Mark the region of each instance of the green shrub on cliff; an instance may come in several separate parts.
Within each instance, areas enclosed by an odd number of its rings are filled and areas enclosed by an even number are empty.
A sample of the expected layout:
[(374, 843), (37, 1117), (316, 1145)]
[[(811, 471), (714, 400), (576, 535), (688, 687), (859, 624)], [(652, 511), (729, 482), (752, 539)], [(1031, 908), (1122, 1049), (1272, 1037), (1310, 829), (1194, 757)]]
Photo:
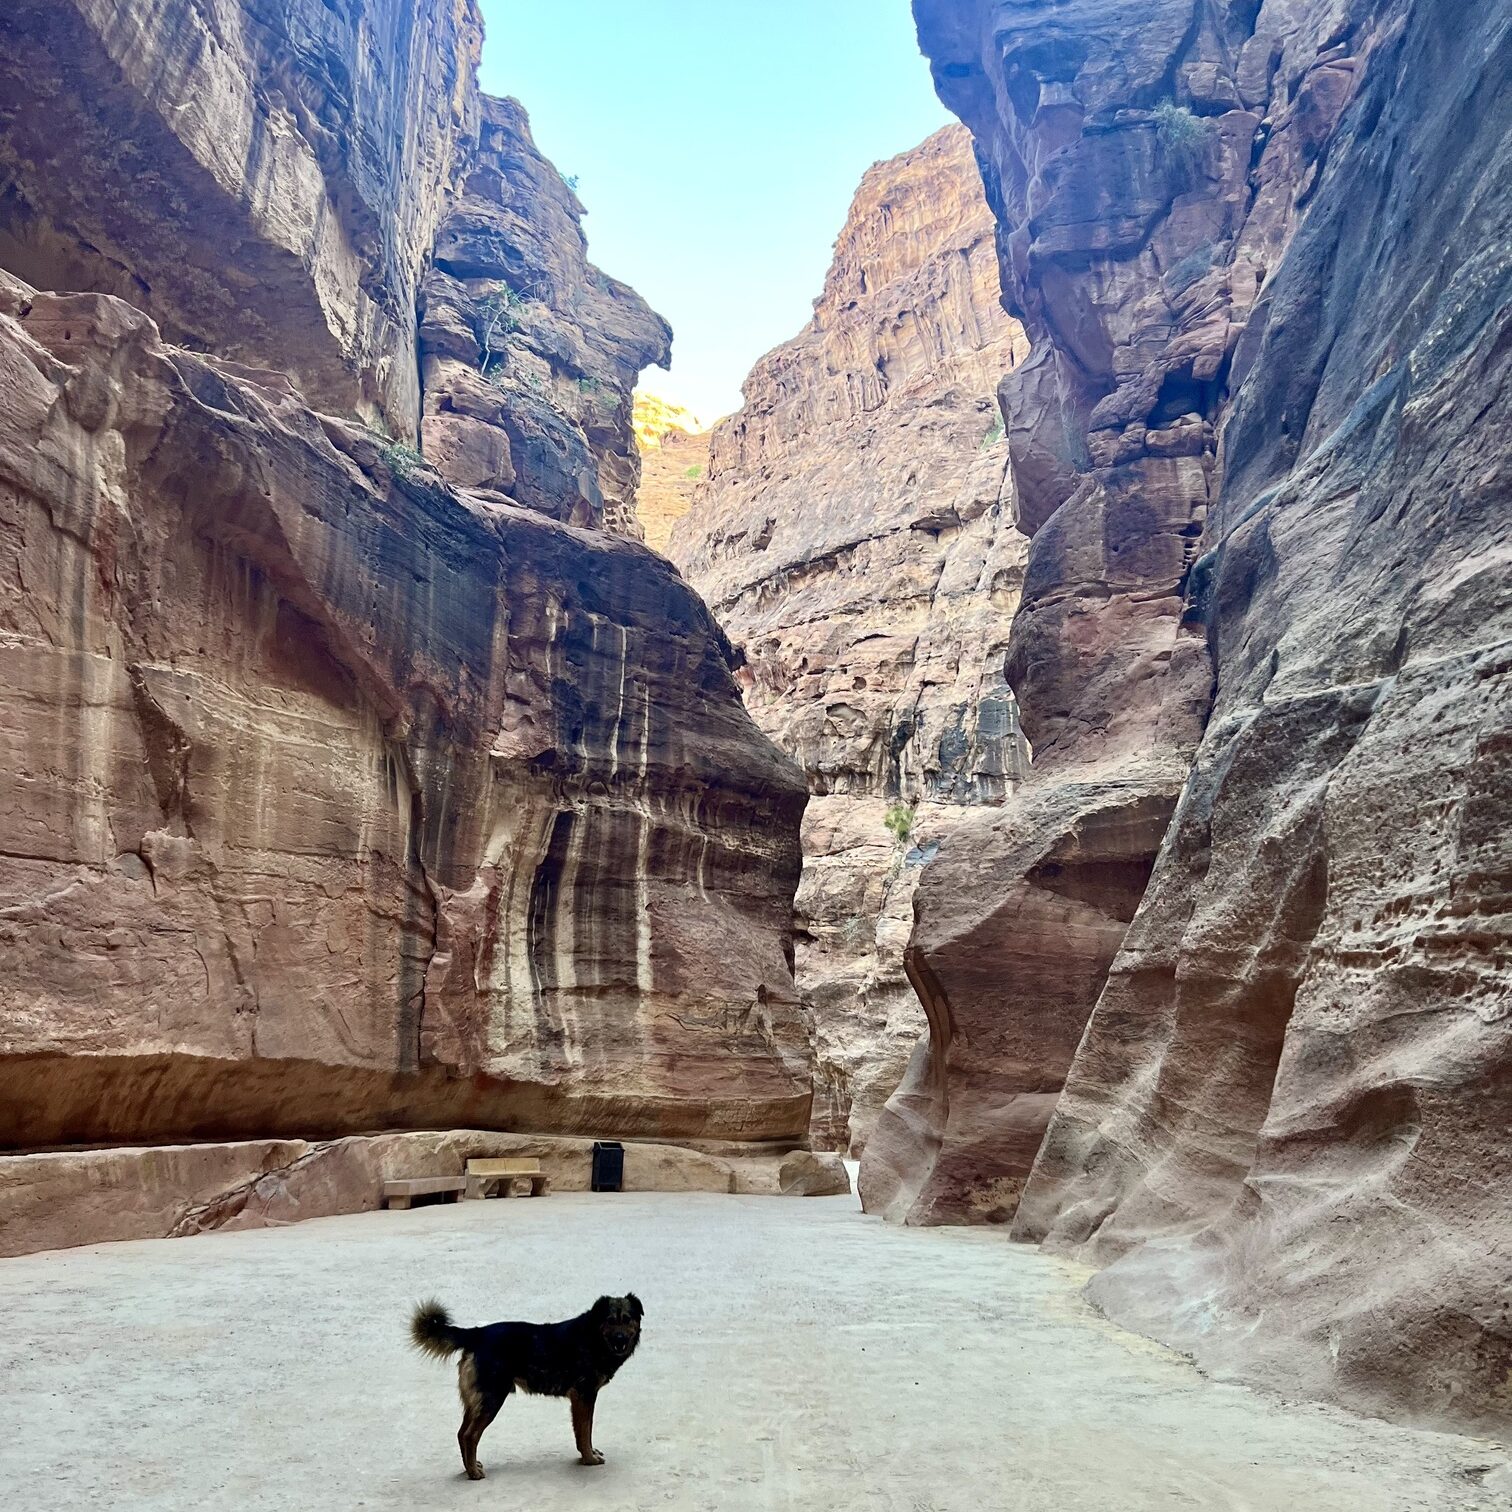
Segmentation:
[(1152, 114), (1157, 140), (1163, 152), (1173, 161), (1188, 170), (1196, 167), (1203, 158), (1212, 135), (1211, 123), (1197, 116), (1188, 108), (1167, 99), (1155, 107)]
[(905, 845), (911, 836), (915, 818), (915, 811), (913, 807), (902, 804), (894, 804), (889, 807), (884, 818), (884, 826), (893, 834), (899, 845)]
[(425, 465), (423, 456), (415, 447), (398, 440), (391, 440), (379, 446), (379, 456), (389, 471), (402, 479), (407, 479), (418, 469)]
[(511, 288), (505, 286), (482, 301), (478, 307), (479, 319), (478, 340), (481, 354), (480, 369), (484, 375), (490, 375), (502, 362), (504, 341), (508, 334), (517, 329), (519, 324), (518, 311), (522, 302), (519, 295)]

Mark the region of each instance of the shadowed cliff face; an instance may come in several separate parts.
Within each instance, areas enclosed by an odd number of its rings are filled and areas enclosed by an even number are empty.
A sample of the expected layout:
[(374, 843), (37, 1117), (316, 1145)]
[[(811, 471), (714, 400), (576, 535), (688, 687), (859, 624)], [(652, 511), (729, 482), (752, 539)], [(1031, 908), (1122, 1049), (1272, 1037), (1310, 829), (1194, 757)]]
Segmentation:
[[(996, 1176), (1010, 1218), (1037, 1141), (1015, 1112), (1037, 1069), (1054, 1116), (1017, 1210), (1016, 1233), (1109, 1265), (1091, 1288), (1109, 1314), (1194, 1353), (1205, 1367), (1419, 1417), (1505, 1428), (1512, 1238), (1500, 1194), (1507, 1166), (1505, 961), (1512, 932), (1506, 745), (1512, 710), (1508, 590), (1507, 245), (1512, 208), (1511, 19), (1434, 0), (1192, 7), (982, 5), (920, 0), (915, 10), (944, 96), (974, 127), (997, 214), (1006, 288), (1036, 347), (1003, 388), (1025, 526), (1036, 531), (1010, 661), (1037, 767), (999, 824), (925, 873), (909, 962), (930, 1005), (932, 1032), (870, 1185), (895, 1212), (956, 1219), (984, 1210)], [(1115, 867), (1048, 871), (1022, 837), (1054, 831), (1082, 776), (1162, 704), (1187, 711), (1148, 742), (1170, 762), (1141, 795), (1147, 815), (1175, 805)], [(983, 958), (1047, 891), (1130, 924), (1097, 951), (1047, 942), (1048, 973), (1095, 1011), (1078, 1048), (1042, 1037), (1046, 991), (1025, 994), (1015, 973), (982, 985)], [(1142, 607), (1168, 596), (1174, 655), (1139, 654), (1150, 629), (1118, 597), (1136, 586)], [(1211, 659), (1213, 698), (1179, 696), (1186, 643)], [(1085, 433), (1085, 451), (1050, 466), (1056, 427)]]
[(1202, 728), (1212, 676), (1201, 626), (1185, 616), (1184, 594), (1210, 505), (1217, 450), (1214, 429), (1236, 338), (1278, 228), (1249, 185), (1264, 106), (1243, 107), (1232, 78), (1238, 23), (1194, 22), (1191, 5), (1128, 7), (995, 7), (963, 2), (918, 6), (920, 33), (944, 97), (972, 128), (996, 228), (1004, 303), (1022, 321), (1031, 349), (1001, 380), (1013, 515), (1032, 542), (1004, 664), (1035, 759), (1024, 788), (1001, 809), (969, 815), (925, 873), (907, 966), (930, 1012), (931, 1034), (870, 1150), (862, 1196), (869, 1209), (912, 1221), (1009, 1221), (1077, 1043), (1144, 886)]
[[(0, 152), (11, 175), (0, 257), (98, 291), (51, 294), (0, 274), (0, 743), (0, 849), (9, 858), (0, 901), (0, 1144), (326, 1134), (396, 1127), (457, 1126), (755, 1140), (799, 1138), (808, 1124), (811, 1047), (792, 979), (791, 912), (804, 784), (742, 711), (723, 634), (670, 567), (638, 544), (586, 526), (625, 525), (635, 475), (628, 393), (641, 362), (665, 351), (666, 329), (631, 292), (588, 267), (571, 192), (533, 148), (519, 107), (475, 95), (471, 9), (187, 3), (98, 14), (82, 1), (0, 20), (0, 71), (60, 91), (57, 111), (113, 138), (110, 152), (71, 151), (72, 179), (54, 184), (25, 111), (0, 116)], [(272, 136), (258, 172), (227, 172), (222, 220), (147, 214), (111, 220), (110, 255), (137, 283), (104, 272), (82, 217), (114, 215), (126, 163), (146, 163), (167, 207), (201, 194), (205, 155), (245, 130)], [(367, 315), (424, 263), (424, 441), (439, 466), (344, 415), (410, 414), (420, 396), (379, 377), (415, 365), (416, 331), (407, 293), (382, 326)], [(498, 373), (481, 373), (479, 317), (502, 287), (519, 290)], [(233, 306), (244, 268), (263, 279), (241, 324), (203, 294), (208, 263)], [(494, 474), (468, 472), (479, 436), (455, 430), (465, 418), (498, 438)], [(142, 306), (217, 355), (167, 341)], [(442, 45), (454, 49), (447, 88), (428, 71)], [(367, 215), (387, 229), (371, 244), (350, 229)], [(366, 60), (341, 92), (346, 47)], [(240, 260), (215, 242), (222, 233), (246, 240)]]
[[(708, 482), (674, 530), (669, 550), (745, 655), (740, 677), (752, 715), (804, 768), (815, 796), (805, 819), (805, 873), (799, 896), (799, 978), (817, 1023), (819, 1063), (814, 1140), (859, 1154), (881, 1105), (897, 1085), (923, 1020), (900, 954), (921, 866), (968, 805), (1001, 802), (1027, 761), (1013, 695), (1002, 673), (1007, 633), (1022, 581), (1025, 540), (1013, 524), (994, 386), (1024, 351), (1019, 327), (1001, 308), (992, 226), (966, 130), (955, 126), (868, 172), (855, 196), (810, 326), (760, 361), (744, 383), (745, 407), (714, 430)], [(915, 808), (913, 835), (898, 841), (885, 824), (890, 805)]]
[(474, 73), (481, 42), (481, 23), (470, 0), (370, 0), (339, 6), (316, 0), (169, 0), (153, 5), (104, 0), (13, 0), (0, 18), (0, 263), (37, 287), (112, 292), (146, 312), (179, 344), (292, 373), (312, 406), (383, 421), (398, 434), (412, 436), (419, 415), (414, 294), (479, 108)]

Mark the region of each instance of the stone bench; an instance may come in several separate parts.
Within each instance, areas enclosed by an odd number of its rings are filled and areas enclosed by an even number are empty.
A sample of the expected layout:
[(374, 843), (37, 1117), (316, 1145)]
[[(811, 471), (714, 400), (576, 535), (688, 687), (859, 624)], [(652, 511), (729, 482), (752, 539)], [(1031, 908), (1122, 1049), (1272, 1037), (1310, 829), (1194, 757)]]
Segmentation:
[(432, 1198), (442, 1202), (454, 1202), (463, 1194), (466, 1183), (462, 1177), (428, 1177), (385, 1181), (382, 1196), (383, 1207), (394, 1209), (409, 1209), (417, 1199)]
[(546, 1195), (549, 1191), (549, 1177), (541, 1171), (539, 1160), (518, 1158), (468, 1159), (466, 1166), (466, 1196), (470, 1199), (483, 1199), (491, 1196), (508, 1197), (513, 1194), (516, 1182), (529, 1185), (528, 1196)]

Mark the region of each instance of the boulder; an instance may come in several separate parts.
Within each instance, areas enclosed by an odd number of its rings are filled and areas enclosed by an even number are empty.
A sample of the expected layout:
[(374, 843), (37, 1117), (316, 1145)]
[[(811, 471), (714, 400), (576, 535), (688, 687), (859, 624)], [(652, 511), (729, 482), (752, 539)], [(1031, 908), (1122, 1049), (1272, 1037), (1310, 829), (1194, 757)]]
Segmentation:
[(827, 1196), (848, 1194), (851, 1189), (849, 1176), (841, 1157), (836, 1154), (801, 1150), (792, 1153), (782, 1160), (778, 1173), (779, 1190), (783, 1196)]

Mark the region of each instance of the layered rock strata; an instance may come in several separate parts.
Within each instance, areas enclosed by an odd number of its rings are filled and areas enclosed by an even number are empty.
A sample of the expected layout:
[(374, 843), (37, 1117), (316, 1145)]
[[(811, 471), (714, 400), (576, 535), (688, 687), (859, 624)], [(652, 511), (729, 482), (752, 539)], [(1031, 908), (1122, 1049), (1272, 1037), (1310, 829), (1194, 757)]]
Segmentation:
[[(1034, 14), (1017, 5), (918, 0), (919, 25), (943, 94), (973, 124), (998, 216), (1007, 284), (1037, 346), (1006, 387), (1015, 470), (1044, 484), (1011, 670), (1039, 761), (1098, 687), (1113, 725), (1176, 680), (1177, 664), (1089, 659), (1086, 617), (1068, 619), (1068, 561), (1110, 602), (1109, 514), (1086, 506), (1123, 478), (1131, 518), (1162, 516), (1175, 437), (1197, 438), (1211, 504), (1178, 602), (1208, 650), (1215, 682), (1204, 734), (1110, 970), (1017, 1211), (1015, 1234), (1106, 1265), (1091, 1290), (1110, 1315), (1194, 1353), (1205, 1368), (1429, 1420), (1506, 1431), (1512, 1229), (1501, 1196), (1509, 1169), (1507, 962), (1511, 945), (1512, 520), (1507, 405), (1512, 319), (1505, 249), (1512, 231), (1512, 17), (1435, 0), (1204, 7), (1074, 5)], [(974, 896), (968, 855), (925, 872), (911, 963), (936, 986), (936, 1028), (915, 1101), (894, 1110), (920, 1130), (904, 1174), (949, 1161), (961, 1090), (1004, 1150), (1018, 1137), (1009, 1107), (987, 1105), (949, 1053), (952, 1024), (999, 1037), (986, 1072), (1016, 1084), (1035, 1003), (971, 987), (980, 959), (935, 921)], [(1041, 439), (1086, 414), (1086, 452), (1058, 474)], [(992, 888), (1025, 871), (997, 842), (978, 851)], [(995, 1177), (986, 1163), (940, 1216), (962, 1217)], [(1035, 778), (1014, 804), (1054, 799), (1060, 779)], [(1061, 692), (1035, 671), (1060, 661), (1081, 671)], [(1119, 536), (1119, 556), (1146, 551), (1134, 530)], [(1087, 872), (1081, 890), (1116, 878), (1105, 866)], [(1022, 1184), (1022, 1152), (997, 1175)]]
[(414, 296), (478, 120), (475, 70), (483, 33), (472, 0), (366, 0), (338, 6), (319, 0), (129, 0), (9, 0), (0, 17), (0, 265), (39, 288), (114, 293), (153, 318), (171, 343), (290, 373), (313, 407), (379, 421), (411, 440), (420, 415)]
[(533, 510), (450, 492), (427, 466), (395, 462), (380, 440), (340, 420), (312, 415), (288, 387), (162, 345), (147, 318), (110, 296), (34, 294), (12, 284), (4, 302), (7, 396), (0, 445), (6, 520), (7, 801), (4, 807), (6, 1002), (0, 1141), (8, 1144), (300, 1133), (448, 1123), (754, 1138), (801, 1133), (809, 1103), (805, 1038), (786, 957), (802, 788), (741, 711), (717, 628), (672, 571), (642, 547), (560, 525)]
[(799, 976), (816, 1016), (819, 1062), (815, 1139), (857, 1151), (899, 1077), (922, 1020), (901, 966), (903, 923), (925, 849), (895, 840), (884, 821), (933, 835), (954, 823), (956, 806), (1000, 801), (1025, 764), (1013, 695), (1002, 673), (1004, 643), (1021, 584), (1025, 541), (1013, 524), (994, 386), (1023, 351), (1020, 328), (1001, 308), (992, 227), (966, 131), (955, 126), (866, 174), (853, 203), (812, 321), (798, 337), (764, 357), (744, 383), (745, 407), (714, 430), (708, 485), (673, 533), (670, 551), (745, 656), (741, 682), (753, 717), (805, 768), (814, 794), (805, 831), (806, 870), (799, 897)]
[[(0, 117), (9, 213), (1, 257), (89, 292), (44, 292), (6, 275), (0, 293), (0, 852), (0, 1146), (333, 1137), (358, 1131), (454, 1127), (790, 1145), (804, 1136), (810, 1104), (810, 1034), (793, 986), (791, 913), (805, 785), (742, 710), (725, 637), (673, 569), (624, 533), (635, 474), (629, 391), (642, 357), (664, 351), (666, 328), (630, 293), (586, 264), (571, 191), (534, 151), (519, 107), (475, 95), (476, 20), (469, 6), (208, 4), (94, 8), (82, 3), (9, 11), (0, 26), (0, 69), (113, 138), (113, 151), (76, 156), (65, 193), (17, 112)], [(113, 215), (125, 162), (148, 163), (168, 208), (204, 192), (198, 156), (247, 122), (276, 138), (226, 190), (243, 218), (205, 226), (206, 246), (181, 252), (193, 225), (146, 212), (112, 219), (107, 272), (83, 214)], [(486, 387), (511, 474), (467, 475), (445, 428)], [(501, 284), (521, 294), (498, 385), (461, 339)], [(307, 149), (322, 241), (287, 247), (300, 200), (269, 206), (269, 182)], [(378, 380), (423, 354), (426, 457), (361, 418), (419, 416), (420, 392)], [(402, 300), (380, 342), (362, 312), (428, 263), (422, 326)], [(233, 293), (245, 274), (265, 281), (242, 324), (200, 296), (207, 258)], [(323, 259), (332, 237), (362, 265), (352, 288)], [(445, 88), (417, 64), (445, 45), (460, 71)], [(350, 229), (370, 215), (385, 228), (371, 245)], [(551, 368), (539, 391), (520, 375), (539, 360)], [(141, 94), (137, 60), (163, 88)]]

